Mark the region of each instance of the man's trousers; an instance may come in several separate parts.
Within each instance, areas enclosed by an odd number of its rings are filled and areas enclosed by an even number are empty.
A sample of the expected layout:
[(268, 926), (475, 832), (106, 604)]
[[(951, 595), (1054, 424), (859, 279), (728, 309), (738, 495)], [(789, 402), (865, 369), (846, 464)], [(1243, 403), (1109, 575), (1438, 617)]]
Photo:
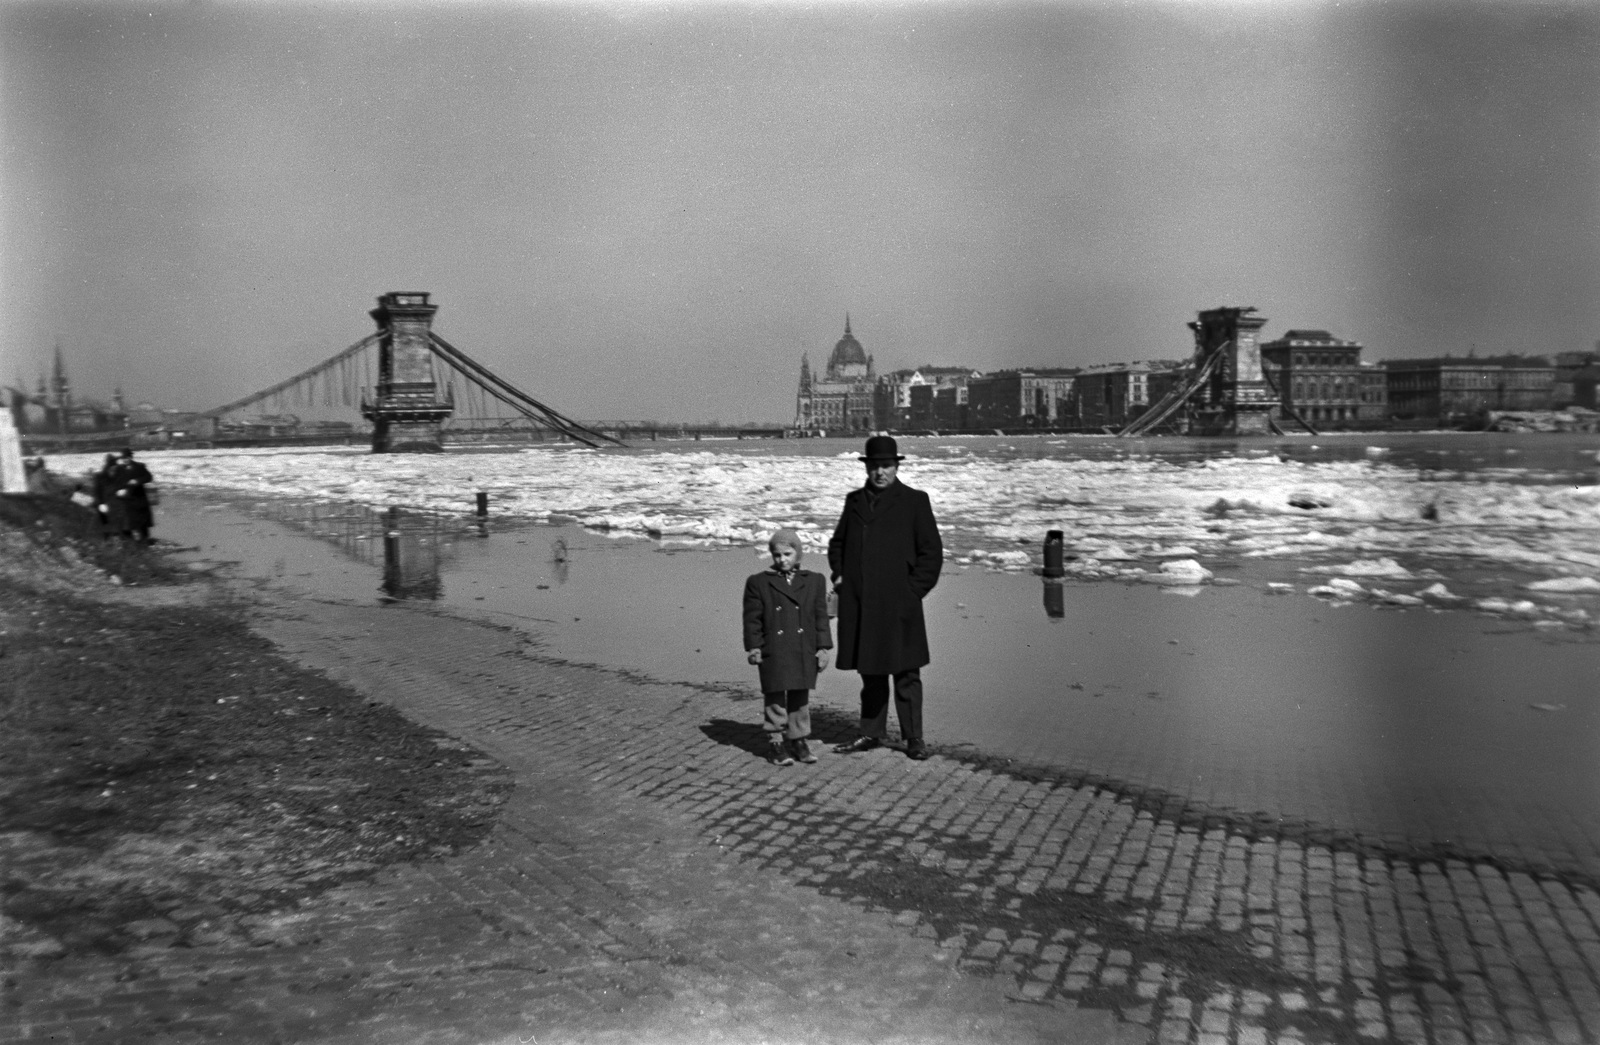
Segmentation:
[[(902, 739), (908, 742), (923, 739), (922, 718), (922, 688), (919, 668), (911, 668), (892, 675), (896, 711)], [(886, 738), (887, 712), (891, 676), (884, 674), (874, 675), (862, 673), (860, 732), (862, 736), (881, 740)]]

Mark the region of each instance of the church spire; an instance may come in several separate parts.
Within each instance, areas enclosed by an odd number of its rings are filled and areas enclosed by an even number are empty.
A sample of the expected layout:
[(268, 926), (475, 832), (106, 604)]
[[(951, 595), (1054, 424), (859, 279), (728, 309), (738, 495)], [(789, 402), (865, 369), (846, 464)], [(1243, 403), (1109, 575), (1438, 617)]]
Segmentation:
[(59, 340), (55, 346), (51, 392), (57, 404), (64, 408), (70, 406), (70, 383), (66, 373), (63, 354)]
[(851, 327), (849, 314), (847, 310), (845, 325), (845, 333), (847, 336), (851, 334)]

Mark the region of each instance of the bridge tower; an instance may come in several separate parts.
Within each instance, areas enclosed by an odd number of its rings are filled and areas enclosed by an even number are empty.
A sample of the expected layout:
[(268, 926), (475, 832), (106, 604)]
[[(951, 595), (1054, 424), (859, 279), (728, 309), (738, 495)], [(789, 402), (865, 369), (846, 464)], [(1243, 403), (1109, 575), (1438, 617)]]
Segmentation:
[(378, 307), (369, 313), (381, 332), (378, 381), (373, 399), (362, 396), (361, 415), (373, 423), (373, 453), (442, 451), (441, 425), (453, 412), (453, 401), (440, 397), (433, 366), (433, 352), (430, 339), (431, 322), (438, 306), (430, 303), (428, 292), (390, 292), (378, 298)]
[(1258, 333), (1268, 320), (1252, 307), (1223, 307), (1199, 312), (1198, 319), (1187, 324), (1195, 338), (1194, 363), (1197, 371), (1215, 356), (1221, 355), (1202, 388), (1194, 396), (1189, 429), (1189, 435), (1231, 435), (1270, 434), (1279, 403), (1262, 371)]

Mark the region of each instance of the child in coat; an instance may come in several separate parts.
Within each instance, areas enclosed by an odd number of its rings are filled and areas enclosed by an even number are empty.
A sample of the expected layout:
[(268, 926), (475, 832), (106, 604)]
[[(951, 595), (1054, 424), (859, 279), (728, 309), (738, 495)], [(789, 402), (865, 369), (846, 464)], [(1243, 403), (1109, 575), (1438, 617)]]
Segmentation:
[(779, 529), (768, 542), (774, 567), (747, 578), (743, 600), (743, 631), (749, 662), (758, 666), (765, 705), (764, 726), (770, 740), (769, 761), (777, 765), (817, 762), (806, 741), (810, 734), (809, 694), (820, 670), (826, 668), (833, 643), (827, 608), (827, 587), (823, 575), (798, 568), (803, 553), (798, 535), (791, 529)]

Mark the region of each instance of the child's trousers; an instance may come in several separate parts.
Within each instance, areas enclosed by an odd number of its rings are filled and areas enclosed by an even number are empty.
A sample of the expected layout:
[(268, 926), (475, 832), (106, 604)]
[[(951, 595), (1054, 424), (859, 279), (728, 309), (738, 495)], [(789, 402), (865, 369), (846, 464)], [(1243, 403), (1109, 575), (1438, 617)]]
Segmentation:
[(794, 689), (785, 691), (764, 691), (765, 711), (764, 729), (775, 742), (781, 734), (787, 740), (807, 739), (810, 735), (809, 689)]

